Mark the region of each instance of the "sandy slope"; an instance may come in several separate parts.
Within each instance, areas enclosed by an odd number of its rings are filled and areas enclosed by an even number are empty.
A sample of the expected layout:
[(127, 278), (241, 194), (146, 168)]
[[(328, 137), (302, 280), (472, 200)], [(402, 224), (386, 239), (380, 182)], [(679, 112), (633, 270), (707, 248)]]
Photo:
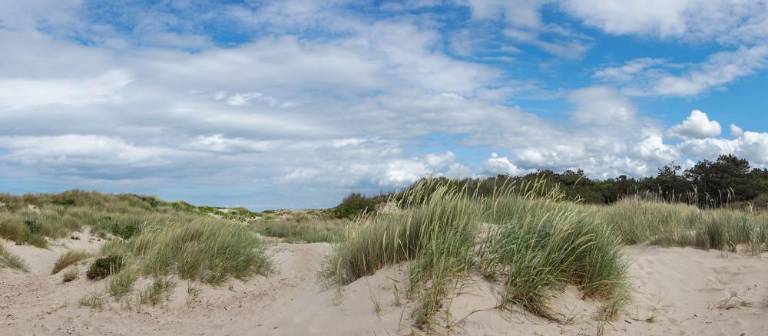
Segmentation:
[[(189, 294), (187, 282), (179, 281), (171, 302), (161, 307), (127, 305), (110, 300), (103, 311), (79, 306), (78, 301), (83, 295), (105, 291), (105, 281), (93, 283), (83, 277), (71, 283), (61, 284), (59, 275), (48, 275), (55, 258), (66, 248), (60, 247), (44, 250), (1, 242), (31, 265), (32, 272), (28, 274), (0, 269), (0, 335), (352, 335), (409, 335), (415, 332), (408, 314), (413, 305), (407, 303), (403, 293), (406, 286), (405, 270), (392, 267), (348, 285), (341, 291), (320, 285), (317, 275), (330, 248), (327, 244), (279, 244), (271, 249), (278, 271), (269, 277), (258, 277), (245, 282), (234, 280), (218, 288), (196, 285), (199, 294)], [(768, 259), (689, 249), (641, 248), (627, 248), (633, 285), (632, 300), (616, 320), (604, 326), (606, 335), (761, 335), (768, 332)], [(592, 319), (598, 303), (582, 300), (576, 288), (569, 288), (553, 302), (553, 306), (568, 323), (555, 323), (518, 310), (500, 311), (496, 309), (499, 286), (472, 278), (441, 315), (436, 334), (499, 335), (595, 335), (599, 324)], [(84, 237), (79, 240), (67, 241), (67, 245), (93, 249), (100, 243)]]

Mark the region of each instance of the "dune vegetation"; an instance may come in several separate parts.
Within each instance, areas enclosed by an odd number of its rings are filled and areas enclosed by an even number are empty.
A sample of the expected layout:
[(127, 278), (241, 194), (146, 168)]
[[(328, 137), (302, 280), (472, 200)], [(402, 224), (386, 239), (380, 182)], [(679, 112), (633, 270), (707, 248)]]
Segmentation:
[[(56, 238), (80, 239), (71, 232), (87, 229), (105, 240), (97, 254), (73, 249), (60, 254), (51, 274), (63, 271), (62, 282), (78, 279), (78, 264), (84, 265), (89, 281), (105, 280), (106, 292), (83, 298), (82, 305), (99, 307), (108, 296), (143, 304), (157, 304), (168, 298), (178, 280), (220, 285), (231, 279), (247, 279), (255, 275), (268, 275), (273, 268), (264, 235), (292, 243), (330, 242), (334, 244), (322, 274), (326, 280), (339, 285), (350, 284), (389, 265), (403, 264), (408, 270), (407, 294), (416, 305), (412, 318), (418, 326), (429, 327), (449, 299), (470, 278), (479, 278), (501, 287), (498, 309), (520, 307), (551, 320), (563, 316), (548, 303), (568, 286), (577, 287), (583, 295), (603, 303), (600, 318), (610, 320), (628, 299), (627, 263), (622, 252), (623, 246), (640, 244), (691, 247), (758, 254), (768, 249), (768, 214), (727, 208), (706, 209), (656, 198), (633, 196), (608, 205), (589, 204), (570, 197), (558, 184), (544, 179), (525, 180), (498, 179), (496, 185), (459, 183), (442, 179), (424, 179), (382, 201), (379, 195), (373, 204), (360, 195), (345, 199), (344, 206), (329, 210), (251, 212), (243, 208), (229, 209), (193, 206), (183, 202), (164, 202), (150, 196), (114, 195), (77, 191), (48, 195), (0, 196), (0, 238), (44, 248)], [(0, 266), (25, 270), (25, 263), (0, 246)]]
[(8, 268), (15, 269), (26, 272), (28, 270), (26, 265), (24, 261), (17, 256), (12, 254), (8, 251), (0, 244), (0, 268)]
[[(242, 208), (228, 209), (193, 206), (183, 202), (165, 202), (153, 197), (133, 195), (116, 195), (77, 191), (70, 191), (59, 194), (43, 194), (16, 196), (0, 195), (0, 237), (21, 244), (27, 244), (46, 249), (52, 239), (69, 238), (72, 232), (88, 229), (94, 235), (102, 236), (106, 242), (95, 256), (81, 250), (69, 250), (60, 255), (52, 270), (52, 275), (91, 257), (86, 275), (89, 280), (108, 279), (108, 293), (116, 297), (131, 295), (147, 297), (147, 291), (132, 288), (140, 277), (152, 278), (159, 285), (149, 293), (151, 298), (141, 301), (154, 302), (163, 297), (158, 291), (170, 287), (171, 277), (217, 285), (231, 278), (244, 279), (256, 274), (267, 274), (271, 268), (262, 239), (245, 221), (258, 215)], [(23, 262), (0, 247), (0, 267), (25, 268)], [(71, 270), (64, 278), (73, 280)]]
[(693, 206), (638, 198), (628, 198), (612, 205), (590, 205), (568, 200), (558, 186), (549, 184), (543, 180), (496, 186), (492, 193), (482, 193), (441, 180), (425, 179), (389, 200), (398, 203), (398, 211), (371, 213), (361, 217), (345, 230), (329, 259), (324, 274), (328, 279), (339, 284), (347, 284), (389, 265), (408, 262), (410, 282), (408, 294), (420, 305), (413, 314), (418, 324), (429, 324), (442, 305), (465, 279), (474, 274), (504, 286), (500, 308), (510, 305), (519, 305), (538, 315), (553, 318), (557, 315), (548, 306), (549, 299), (566, 285), (576, 285), (584, 295), (604, 301), (602, 319), (611, 318), (627, 299), (627, 266), (622, 253), (623, 245), (648, 244), (668, 246), (689, 246), (706, 249), (736, 250), (742, 246), (757, 254), (767, 248), (766, 232), (768, 216), (749, 212), (725, 209), (703, 210)]

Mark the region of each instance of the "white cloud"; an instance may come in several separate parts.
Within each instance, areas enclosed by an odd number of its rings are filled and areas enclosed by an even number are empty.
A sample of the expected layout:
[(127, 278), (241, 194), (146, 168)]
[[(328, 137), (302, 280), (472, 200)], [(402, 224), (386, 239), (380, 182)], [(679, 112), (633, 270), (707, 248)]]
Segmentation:
[(637, 58), (639, 59), (634, 59), (621, 66), (615, 67), (609, 67), (596, 71), (594, 75), (595, 78), (605, 81), (626, 82), (635, 80), (640, 76), (644, 74), (646, 69), (663, 63), (662, 60), (651, 58)]
[(765, 22), (768, 18), (768, 3), (764, 1), (726, 0), (627, 0), (623, 1), (601, 0), (565, 0), (560, 5), (566, 12), (590, 25), (612, 34), (632, 34), (670, 38), (680, 38), (692, 40), (717, 41), (728, 43), (756, 43), (768, 37), (768, 27)]
[(622, 87), (622, 91), (629, 95), (638, 96), (693, 96), (701, 94), (713, 89), (719, 89), (731, 83), (765, 68), (768, 64), (768, 47), (762, 45), (753, 47), (743, 47), (736, 50), (719, 52), (708, 56), (705, 61), (697, 64), (675, 64), (661, 59), (643, 58), (631, 60), (621, 66), (604, 68), (595, 72), (594, 77), (600, 80), (613, 83)]
[(61, 165), (71, 166), (88, 165), (128, 165), (137, 167), (161, 165), (170, 163), (172, 156), (180, 154), (180, 152), (166, 148), (154, 146), (142, 146), (131, 144), (120, 138), (95, 135), (66, 134), (54, 136), (6, 136), (0, 137), (0, 147), (9, 152), (1, 157), (4, 162), (19, 162), (25, 165), (50, 165), (54, 168)]
[(731, 124), (730, 127), (730, 131), (732, 136), (737, 137), (741, 137), (744, 133), (743, 129), (738, 126), (734, 124)]
[(486, 169), (488, 173), (493, 174), (498, 174), (521, 175), (530, 172), (529, 170), (525, 170), (518, 167), (506, 156), (500, 156), (496, 153), (491, 153), (491, 157), (487, 159), (486, 164)]
[(717, 121), (709, 119), (705, 112), (698, 110), (693, 110), (687, 119), (680, 124), (676, 125), (669, 129), (668, 134), (673, 137), (684, 139), (713, 138), (721, 134), (721, 126)]
[(629, 99), (624, 96), (614, 89), (607, 87), (590, 87), (573, 91), (569, 96), (569, 100), (575, 104), (577, 108), (573, 115), (573, 119), (578, 123), (594, 125), (622, 125), (633, 120), (636, 114), (635, 108)]
[(682, 96), (697, 95), (711, 88), (715, 88), (734, 81), (741, 77), (749, 75), (757, 70), (765, 67), (768, 59), (768, 46), (763, 46), (748, 48), (744, 48), (731, 52), (723, 52), (714, 54), (704, 63), (696, 67), (688, 73), (680, 76), (668, 75), (661, 76), (655, 80), (651, 91), (659, 95)]
[(113, 70), (93, 78), (77, 79), (54, 79), (0, 78), (0, 109), (12, 110), (51, 105), (65, 105), (79, 107), (97, 103), (115, 101), (120, 98), (120, 91), (133, 80), (128, 72)]

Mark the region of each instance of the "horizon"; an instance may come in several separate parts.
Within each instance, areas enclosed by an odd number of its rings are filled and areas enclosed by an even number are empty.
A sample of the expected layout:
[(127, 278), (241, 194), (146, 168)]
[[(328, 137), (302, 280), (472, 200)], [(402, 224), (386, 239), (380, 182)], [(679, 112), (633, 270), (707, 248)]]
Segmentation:
[(593, 178), (653, 176), (661, 166), (676, 162), (684, 168), (722, 154), (736, 154), (758, 168), (768, 168), (768, 101), (763, 96), (768, 83), (768, 1), (647, 1), (549, 0), (273, 1), (138, 1), (120, 4), (81, 0), (38, 0), (0, 3), (0, 41), (8, 47), (0, 56), (0, 192), (19, 194), (79, 189), (113, 193), (134, 193), (210, 206), (243, 206), (253, 210), (333, 207), (349, 192), (372, 194), (399, 189), (424, 176), (442, 176), (454, 178), (582, 169)]

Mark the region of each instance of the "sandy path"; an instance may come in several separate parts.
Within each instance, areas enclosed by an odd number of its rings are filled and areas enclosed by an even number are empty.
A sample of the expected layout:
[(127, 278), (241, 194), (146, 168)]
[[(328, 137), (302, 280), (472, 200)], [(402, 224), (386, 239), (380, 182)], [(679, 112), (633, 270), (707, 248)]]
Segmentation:
[[(78, 301), (84, 295), (105, 290), (105, 281), (93, 283), (83, 278), (63, 285), (59, 276), (47, 275), (57, 254), (64, 250), (58, 247), (48, 250), (6, 245), (14, 252), (28, 259), (34, 271), (29, 274), (0, 269), (0, 335), (368, 335), (411, 335), (412, 330), (408, 312), (411, 307), (402, 294), (406, 286), (405, 270), (394, 267), (383, 270), (346, 286), (342, 292), (324, 287), (319, 283), (317, 275), (330, 248), (329, 244), (278, 244), (270, 250), (278, 272), (268, 277), (257, 277), (245, 282), (233, 280), (218, 288), (198, 285), (199, 295), (188, 294), (188, 284), (180, 280), (171, 301), (161, 307), (127, 306), (111, 299), (103, 311), (79, 306)], [(626, 249), (633, 283), (632, 301), (615, 321), (605, 326), (605, 335), (766, 335), (768, 322), (768, 259), (692, 249), (634, 247)], [(518, 310), (511, 312), (494, 310), (500, 288), (475, 278), (450, 305), (451, 327), (439, 333), (478, 335), (595, 335), (599, 324), (592, 319), (597, 303), (581, 300), (577, 290), (570, 288), (552, 304), (572, 323), (566, 324), (554, 323)], [(81, 240), (85, 249), (95, 243)]]

